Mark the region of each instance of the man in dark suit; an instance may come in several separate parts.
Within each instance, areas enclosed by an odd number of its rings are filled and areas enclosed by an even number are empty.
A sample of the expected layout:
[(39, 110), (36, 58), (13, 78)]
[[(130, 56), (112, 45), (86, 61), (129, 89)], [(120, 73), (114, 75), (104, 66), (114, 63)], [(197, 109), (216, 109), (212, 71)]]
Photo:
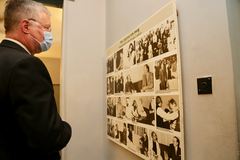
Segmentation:
[(71, 137), (71, 128), (69, 124), (61, 119), (57, 111), (56, 103), (54, 97), (54, 93), (51, 78), (45, 66), (42, 61), (32, 55), (45, 51), (50, 48), (52, 39), (51, 32), (51, 27), (50, 14), (46, 7), (39, 3), (29, 0), (7, 0), (4, 15), (4, 22), (6, 37), (0, 44), (0, 160), (17, 160), (21, 159), (28, 160), (60, 160), (59, 151), (67, 145)]
[(180, 146), (180, 142), (178, 138), (175, 136), (173, 138), (173, 143), (169, 145), (169, 150), (168, 154), (169, 160), (181, 160), (181, 148), (178, 146)]

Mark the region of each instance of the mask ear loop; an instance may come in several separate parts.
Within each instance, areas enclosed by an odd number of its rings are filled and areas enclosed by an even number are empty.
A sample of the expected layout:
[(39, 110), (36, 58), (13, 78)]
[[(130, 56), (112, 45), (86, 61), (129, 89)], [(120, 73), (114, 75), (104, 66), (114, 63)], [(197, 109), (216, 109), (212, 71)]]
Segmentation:
[(29, 34), (32, 38), (40, 44), (40, 42), (35, 38), (31, 35)]
[[(29, 34), (31, 33), (28, 33), (32, 38), (40, 44), (40, 42), (35, 38), (31, 35)], [(39, 27), (34, 24), (35, 23), (30, 22), (32, 25), (40, 29), (41, 30)]]

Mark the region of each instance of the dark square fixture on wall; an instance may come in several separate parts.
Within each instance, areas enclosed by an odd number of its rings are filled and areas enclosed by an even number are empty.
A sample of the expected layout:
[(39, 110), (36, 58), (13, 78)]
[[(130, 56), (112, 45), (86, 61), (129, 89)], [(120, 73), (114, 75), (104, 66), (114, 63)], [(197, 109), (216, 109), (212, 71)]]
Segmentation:
[(197, 81), (198, 90), (198, 94), (212, 94), (212, 77), (207, 77), (205, 78), (198, 78)]
[(63, 6), (63, 0), (34, 0), (36, 1), (44, 4), (45, 5), (53, 7), (62, 8)]

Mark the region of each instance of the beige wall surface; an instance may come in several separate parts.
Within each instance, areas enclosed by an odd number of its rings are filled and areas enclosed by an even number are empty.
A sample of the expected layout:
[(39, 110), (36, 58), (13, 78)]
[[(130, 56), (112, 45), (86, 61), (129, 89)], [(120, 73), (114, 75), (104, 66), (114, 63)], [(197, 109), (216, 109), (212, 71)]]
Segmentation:
[[(67, 120), (73, 127), (73, 136), (69, 144), (63, 151), (63, 160), (70, 160), (82, 159), (89, 160), (95, 159), (110, 160), (119, 160), (126, 159), (137, 160), (141, 159), (118, 145), (112, 142), (106, 138), (105, 87), (105, 50), (121, 39), (127, 34), (170, 1), (169, 0), (157, 1), (159, 0), (148, 1), (142, 0), (80, 1), (71, 2), (64, 0), (64, 7), (63, 44), (63, 56), (62, 60), (63, 64), (62, 94), (63, 118)], [(224, 159), (238, 160), (238, 141), (236, 111), (233, 77), (233, 70), (231, 46), (226, 5), (224, 0), (203, 1), (177, 0), (180, 41), (182, 66), (185, 131), (185, 157), (190, 160), (217, 159), (226, 160)], [(207, 95), (197, 95), (197, 78), (212, 76), (213, 82), (213, 94)]]
[[(185, 133), (185, 156), (187, 160), (201, 160), (205, 159), (234, 160), (238, 160), (238, 139), (236, 111), (233, 76), (232, 51), (229, 36), (229, 30), (226, 3), (225, 0), (214, 0), (210, 1), (194, 0), (177, 0), (177, 6), (179, 14), (178, 18), (180, 39), (181, 58), (182, 64), (183, 92), (184, 119)], [(132, 1), (122, 0), (114, 0), (112, 1), (107, 1), (106, 28), (107, 28), (106, 37), (106, 49), (118, 41), (162, 7), (170, 0), (157, 1), (131, 0)], [(106, 139), (106, 160), (142, 159), (129, 153), (110, 141)], [(197, 95), (197, 78), (205, 77), (211, 75), (213, 82), (213, 94), (205, 95)], [(229, 0), (228, 3), (237, 3)], [(228, 12), (232, 12), (230, 9)]]
[(68, 145), (63, 152), (63, 160), (106, 160), (104, 142), (106, 136), (104, 128), (106, 116), (105, 115), (105, 105), (104, 107), (105, 99), (105, 81), (104, 77), (105, 63), (104, 57), (105, 53), (105, 0), (98, 0), (70, 1), (64, 0), (63, 17), (63, 34), (62, 67), (62, 77), (61, 90), (62, 92), (61, 99), (63, 118), (69, 122), (72, 127), (72, 137)]
[[(105, 96), (106, 85), (105, 80), (105, 50), (121, 39), (127, 34), (169, 2), (169, 0), (154, 0), (150, 1), (142, 0), (102, 0), (70, 1), (64, 0), (64, 6), (63, 13), (64, 17), (63, 32), (63, 46), (61, 99), (63, 118), (71, 124), (73, 131), (72, 139), (63, 152), (63, 160), (124, 160), (122, 159), (140, 160), (140, 158), (114, 143), (106, 138), (106, 116), (105, 109), (106, 105)], [(234, 24), (232, 20), (229, 28), (229, 21), (236, 10), (239, 11), (239, 2), (236, 0), (231, 1), (223, 0), (201, 1), (203, 0), (177, 0), (178, 15), (182, 67), (185, 132), (185, 156), (187, 160), (206, 160), (210, 159), (215, 160), (238, 160), (238, 139), (236, 109), (236, 97), (234, 88), (236, 85), (237, 77), (235, 77), (235, 86), (233, 67), (240, 66), (235, 60), (240, 57), (236, 55), (237, 47), (233, 45), (234, 41), (230, 41), (230, 37), (236, 41), (234, 34)], [(197, 95), (197, 78), (206, 76), (212, 76), (213, 82), (213, 94), (207, 95)], [(234, 63), (232, 61), (232, 52), (234, 48)], [(231, 6), (238, 7), (231, 10)], [(53, 61), (61, 61), (56, 59)]]

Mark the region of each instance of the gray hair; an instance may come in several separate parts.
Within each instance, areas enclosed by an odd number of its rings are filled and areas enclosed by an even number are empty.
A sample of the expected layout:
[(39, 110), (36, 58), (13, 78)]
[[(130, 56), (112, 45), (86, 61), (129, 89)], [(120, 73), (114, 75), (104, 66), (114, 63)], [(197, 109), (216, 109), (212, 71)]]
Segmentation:
[(5, 4), (6, 4), (4, 14), (4, 21), (5, 33), (9, 32), (14, 31), (23, 19), (32, 19), (37, 20), (41, 19), (41, 15), (40, 12), (42, 11), (46, 13), (50, 16), (51, 16), (50, 12), (48, 10), (43, 4), (30, 0), (7, 0)]

